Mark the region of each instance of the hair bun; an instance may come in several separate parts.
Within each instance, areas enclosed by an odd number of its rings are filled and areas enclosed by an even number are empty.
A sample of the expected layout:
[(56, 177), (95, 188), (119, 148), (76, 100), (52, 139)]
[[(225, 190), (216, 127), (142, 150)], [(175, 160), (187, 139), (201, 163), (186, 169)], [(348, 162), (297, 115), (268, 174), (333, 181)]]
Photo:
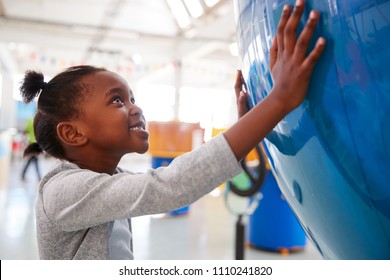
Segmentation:
[(32, 142), (34, 143), (29, 144), (24, 151), (23, 155), (24, 157), (31, 156), (36, 156), (42, 153), (43, 151), (43, 150), (37, 142)]
[(25, 72), (25, 75), (20, 87), (20, 91), (22, 98), (25, 103), (28, 103), (32, 101), (35, 97), (39, 95), (41, 91), (45, 88), (47, 83), (44, 82), (44, 77), (42, 73), (30, 70)]

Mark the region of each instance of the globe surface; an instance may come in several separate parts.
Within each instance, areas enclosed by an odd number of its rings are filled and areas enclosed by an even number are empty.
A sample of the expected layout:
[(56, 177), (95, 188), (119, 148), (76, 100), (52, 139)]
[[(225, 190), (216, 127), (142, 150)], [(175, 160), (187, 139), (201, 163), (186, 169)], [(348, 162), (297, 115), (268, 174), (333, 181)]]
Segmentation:
[[(301, 223), (307, 235), (326, 259), (390, 259), (390, 48), (390, 0), (382, 1), (357, 0), (353, 1), (335, 0), (307, 1), (300, 27), (305, 23), (311, 9), (319, 10), (321, 16), (311, 46), (320, 35), (327, 39), (327, 47), (316, 67), (310, 85), (308, 95), (303, 104), (284, 118), (264, 140), (264, 145), (280, 189)], [(284, 4), (294, 5), (294, 1), (271, 0), (235, 0), (237, 35), (243, 73), (247, 86), (252, 106), (268, 95), (272, 87), (272, 80), (269, 70), (269, 51)]]

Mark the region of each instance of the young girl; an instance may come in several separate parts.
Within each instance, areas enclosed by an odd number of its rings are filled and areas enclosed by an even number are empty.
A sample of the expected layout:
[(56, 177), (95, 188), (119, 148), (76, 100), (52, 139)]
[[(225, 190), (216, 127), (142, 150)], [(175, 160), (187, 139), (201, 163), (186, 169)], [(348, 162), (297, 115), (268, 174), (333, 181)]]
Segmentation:
[[(325, 46), (325, 40), (320, 38), (309, 55), (305, 56), (309, 42), (319, 18), (318, 12), (312, 12), (306, 25), (297, 39), (296, 32), (304, 7), (303, 1), (298, 0), (292, 14), (289, 6), (285, 6), (278, 28), (278, 33), (271, 50), (271, 67), (274, 83), (272, 93), (227, 131), (195, 150), (177, 158), (168, 166), (149, 171), (145, 174), (135, 174), (116, 167), (122, 156), (127, 153), (145, 153), (148, 149), (148, 136), (142, 111), (135, 103), (133, 93), (123, 78), (113, 72), (90, 66), (78, 66), (69, 68), (45, 84), (42, 73), (27, 71), (21, 87), (21, 93), (25, 102), (30, 102), (39, 94), (38, 110), (34, 120), (36, 141), (25, 149), (26, 156), (44, 151), (60, 160), (43, 178), (40, 184), (36, 210), (37, 235), (40, 258), (45, 259), (133, 259), (131, 224), (130, 217), (167, 212), (192, 203), (222, 183), (242, 172), (239, 161), (262, 140), (283, 117), (301, 103), (305, 97), (312, 71)], [(243, 96), (240, 72), (237, 76), (236, 94)]]

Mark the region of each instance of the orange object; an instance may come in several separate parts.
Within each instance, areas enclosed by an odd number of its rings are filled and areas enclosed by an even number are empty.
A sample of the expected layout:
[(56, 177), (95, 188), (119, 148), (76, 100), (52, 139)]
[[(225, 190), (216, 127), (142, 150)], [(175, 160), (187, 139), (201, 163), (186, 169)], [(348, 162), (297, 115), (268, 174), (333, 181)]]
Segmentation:
[(173, 122), (148, 122), (147, 128), (150, 133), (149, 144), (149, 152), (152, 156), (159, 157), (164, 157), (173, 158), (177, 156), (190, 151), (193, 150), (194, 142), (194, 137), (199, 135), (203, 138), (201, 140), (203, 143), (204, 130), (200, 127), (199, 123), (189, 123), (177, 122), (171, 121)]
[(290, 255), (289, 254), (289, 250), (286, 248), (283, 248), (279, 249), (280, 254), (284, 256)]

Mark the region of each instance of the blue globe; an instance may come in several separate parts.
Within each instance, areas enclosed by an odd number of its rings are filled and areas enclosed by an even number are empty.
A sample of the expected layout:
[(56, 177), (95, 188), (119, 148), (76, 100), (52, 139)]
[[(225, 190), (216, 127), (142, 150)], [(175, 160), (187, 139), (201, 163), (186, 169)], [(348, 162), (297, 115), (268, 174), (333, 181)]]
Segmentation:
[[(356, 0), (352, 1), (336, 0), (307, 1), (301, 27), (306, 21), (311, 9), (320, 11), (321, 18), (312, 43), (321, 35), (327, 39), (327, 47), (314, 71), (307, 98), (302, 105), (284, 118), (263, 141), (275, 176), (282, 192), (301, 223), (307, 235), (326, 259), (390, 259), (390, 33), (390, 0)], [(244, 78), (247, 82), (249, 98), (253, 105), (261, 101), (272, 89), (272, 81), (269, 69), (269, 52), (284, 4), (294, 5), (294, 1), (278, 0), (235, 0), (237, 34)]]

